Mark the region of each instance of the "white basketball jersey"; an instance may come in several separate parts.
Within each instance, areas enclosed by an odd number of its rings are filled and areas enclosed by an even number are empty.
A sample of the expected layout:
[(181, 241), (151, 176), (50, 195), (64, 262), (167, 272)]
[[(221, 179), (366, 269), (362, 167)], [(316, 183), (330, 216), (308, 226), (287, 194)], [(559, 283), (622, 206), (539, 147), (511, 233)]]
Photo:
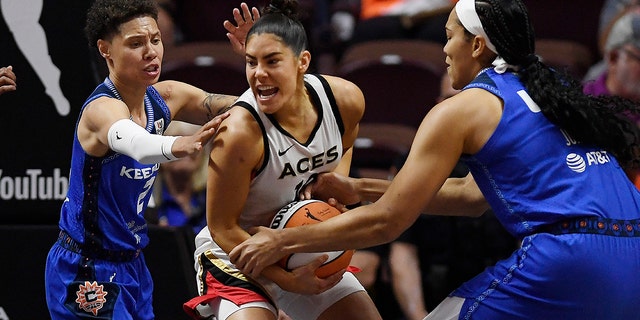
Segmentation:
[(311, 100), (318, 112), (318, 120), (311, 134), (306, 142), (297, 141), (276, 122), (274, 118), (260, 111), (253, 93), (249, 89), (241, 96), (236, 104), (249, 110), (261, 126), (263, 133), (265, 152), (263, 165), (257, 172), (251, 184), (246, 204), (239, 220), (240, 226), (244, 228), (257, 225), (268, 226), (273, 216), (280, 208), (297, 199), (300, 191), (307, 184), (319, 173), (331, 171), (336, 168), (342, 158), (342, 136), (344, 128), (333, 94), (326, 80), (318, 75), (305, 75), (305, 84)]

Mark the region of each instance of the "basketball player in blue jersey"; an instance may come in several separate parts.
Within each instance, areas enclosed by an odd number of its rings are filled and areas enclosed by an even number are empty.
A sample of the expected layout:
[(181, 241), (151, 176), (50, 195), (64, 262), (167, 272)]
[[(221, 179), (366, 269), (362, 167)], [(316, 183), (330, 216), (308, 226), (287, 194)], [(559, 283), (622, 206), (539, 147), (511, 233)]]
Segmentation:
[[(158, 82), (163, 54), (161, 35), (157, 25), (157, 10), (153, 0), (96, 0), (88, 12), (86, 30), (90, 45), (96, 48), (107, 63), (109, 74), (89, 97), (81, 109), (74, 136), (69, 190), (61, 210), (59, 225), (61, 231), (47, 258), (45, 281), (47, 303), (52, 319), (153, 319), (152, 300), (153, 283), (141, 252), (148, 243), (147, 225), (143, 216), (160, 163), (198, 153), (214, 135), (224, 116), (213, 117), (221, 110), (231, 105), (237, 97), (214, 95), (184, 83), (173, 81)], [(173, 119), (202, 125), (201, 130), (190, 136), (163, 136), (163, 132)]]
[(260, 277), (251, 278), (238, 271), (230, 262), (227, 254), (238, 244), (250, 237), (246, 230), (254, 226), (267, 226), (278, 210), (297, 198), (303, 187), (321, 172), (334, 171), (347, 174), (350, 166), (352, 147), (358, 132), (358, 124), (364, 112), (364, 98), (359, 88), (352, 83), (340, 78), (306, 73), (311, 60), (304, 28), (295, 17), (297, 1), (293, 0), (274, 0), (267, 6), (246, 37), (246, 75), (250, 87), (238, 100), (221, 126), (214, 141), (209, 163), (206, 212), (208, 225), (196, 237), (195, 265), (199, 295), (185, 304), (185, 310), (196, 319), (211, 317), (218, 320), (237, 319), (268, 320), (277, 318), (279, 308), (294, 320), (337, 319), (364, 320), (381, 319), (370, 297), (351, 272), (341, 271), (324, 279), (316, 277), (314, 272), (327, 257), (322, 257), (305, 267), (291, 271), (275, 266), (266, 268)]
[[(253, 277), (262, 274), (282, 256), (295, 252), (327, 251), (367, 247), (392, 240), (413, 223), (420, 213), (479, 215), (489, 204), (506, 229), (521, 240), (521, 247), (509, 257), (462, 285), (429, 314), (425, 319), (638, 319), (640, 297), (640, 194), (621, 168), (638, 164), (640, 135), (637, 125), (628, 120), (628, 113), (639, 114), (638, 106), (630, 101), (611, 97), (595, 97), (582, 94), (580, 83), (547, 67), (535, 54), (535, 38), (525, 6), (521, 0), (459, 0), (450, 15), (445, 27), (448, 40), (444, 50), (453, 87), (463, 91), (435, 106), (422, 122), (405, 165), (389, 185), (373, 180), (352, 180), (334, 173), (321, 176), (317, 185), (306, 191), (321, 198), (332, 197), (346, 205), (363, 197), (377, 201), (318, 224), (280, 230), (262, 228), (250, 239), (235, 247), (229, 256), (239, 269)], [(457, 180), (446, 179), (460, 157), (470, 167), (471, 176)]]

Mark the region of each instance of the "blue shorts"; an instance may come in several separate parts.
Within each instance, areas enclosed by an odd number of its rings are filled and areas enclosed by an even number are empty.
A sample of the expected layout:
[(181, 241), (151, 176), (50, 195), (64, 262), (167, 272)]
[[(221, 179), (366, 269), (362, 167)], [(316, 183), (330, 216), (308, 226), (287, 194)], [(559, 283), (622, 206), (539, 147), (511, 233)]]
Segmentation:
[(64, 248), (57, 243), (51, 248), (47, 258), (45, 274), (46, 299), (50, 314), (52, 319), (112, 319), (116, 320), (125, 319), (154, 319), (152, 303), (153, 282), (142, 255), (128, 262), (115, 262), (85, 258), (81, 255)]
[(458, 319), (491, 319), (495, 320), (508, 319), (556, 319), (560, 317), (567, 320), (598, 319), (640, 319), (638, 308), (640, 304), (640, 237), (624, 237), (605, 235), (572, 233), (560, 235), (541, 233), (525, 237), (520, 249), (507, 259), (501, 261), (466, 283), (450, 295), (465, 298), (460, 314)]

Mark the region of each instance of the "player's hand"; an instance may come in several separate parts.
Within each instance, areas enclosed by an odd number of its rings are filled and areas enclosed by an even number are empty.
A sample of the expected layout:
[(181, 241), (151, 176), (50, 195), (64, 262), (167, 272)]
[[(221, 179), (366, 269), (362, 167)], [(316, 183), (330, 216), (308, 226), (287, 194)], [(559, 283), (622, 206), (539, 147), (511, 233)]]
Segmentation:
[(231, 261), (238, 269), (256, 279), (265, 267), (272, 265), (286, 255), (281, 245), (278, 240), (278, 230), (271, 229), (266, 227), (249, 228), (248, 232), (254, 235), (233, 248), (229, 255)]
[(334, 172), (326, 172), (318, 175), (314, 181), (305, 187), (301, 193), (300, 198), (301, 200), (312, 199), (318, 199), (326, 202), (344, 212), (346, 208), (343, 207), (347, 204), (352, 204), (361, 202), (360, 196), (353, 184), (353, 178), (348, 177)]
[(16, 77), (13, 71), (12, 70), (12, 66), (7, 66), (9, 67), (4, 67), (0, 68), (0, 95), (7, 92), (14, 91), (16, 90), (17, 86), (16, 81)]
[(236, 8), (233, 9), (233, 14), (236, 25), (226, 19), (223, 23), (224, 28), (228, 31), (227, 36), (231, 44), (234, 51), (244, 57), (245, 55), (245, 50), (246, 36), (253, 25), (260, 17), (260, 12), (256, 7), (252, 7), (250, 11), (247, 4), (243, 2), (240, 6), (240, 9)]
[(316, 276), (315, 271), (328, 259), (328, 255), (325, 254), (318, 257), (309, 263), (293, 270), (291, 272), (293, 279), (285, 285), (281, 286), (282, 289), (287, 291), (301, 294), (312, 295), (319, 294), (335, 286), (341, 279), (346, 270), (346, 268), (326, 278), (320, 278)]
[(175, 141), (172, 147), (172, 152), (176, 157), (180, 158), (196, 154), (202, 151), (204, 147), (215, 135), (222, 121), (228, 117), (230, 113), (226, 112), (205, 123), (195, 134), (188, 136), (181, 136)]

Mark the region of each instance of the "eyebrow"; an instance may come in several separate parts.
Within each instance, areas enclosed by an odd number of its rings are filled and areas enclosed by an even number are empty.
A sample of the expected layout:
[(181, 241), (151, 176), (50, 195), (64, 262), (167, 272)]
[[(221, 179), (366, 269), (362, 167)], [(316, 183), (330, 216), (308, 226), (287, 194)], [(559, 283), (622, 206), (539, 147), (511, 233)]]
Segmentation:
[[(279, 52), (272, 52), (274, 53), (267, 54), (267, 55), (262, 58), (264, 59), (268, 59), (273, 57), (277, 55), (281, 55), (283, 53)], [(250, 54), (246, 53), (245, 52), (246, 57), (257, 60), (257, 57), (254, 56)]]
[[(146, 38), (148, 34), (148, 33), (137, 33), (125, 37), (125, 39), (129, 39)], [(158, 29), (158, 31), (151, 33), (150, 34), (150, 38), (153, 38), (161, 35), (161, 33)]]

